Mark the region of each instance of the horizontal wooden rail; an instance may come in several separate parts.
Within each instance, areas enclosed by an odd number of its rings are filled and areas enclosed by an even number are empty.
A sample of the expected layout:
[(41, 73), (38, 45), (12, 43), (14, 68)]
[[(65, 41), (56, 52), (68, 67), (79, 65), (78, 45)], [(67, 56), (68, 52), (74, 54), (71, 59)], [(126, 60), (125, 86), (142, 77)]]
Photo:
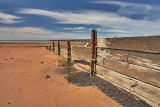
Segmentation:
[(105, 49), (118, 50), (124, 51), (135, 52), (143, 53), (156, 54), (160, 55), (160, 52), (154, 52), (144, 51), (132, 50), (123, 49), (117, 48), (112, 48), (100, 47), (96, 47), (98, 48)]

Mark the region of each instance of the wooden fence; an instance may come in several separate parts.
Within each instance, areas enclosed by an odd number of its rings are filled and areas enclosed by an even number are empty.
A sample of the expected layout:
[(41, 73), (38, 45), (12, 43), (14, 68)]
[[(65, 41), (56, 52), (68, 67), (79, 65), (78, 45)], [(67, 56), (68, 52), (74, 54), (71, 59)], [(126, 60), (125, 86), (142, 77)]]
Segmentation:
[(149, 37), (132, 37), (116, 38), (112, 38), (98, 39), (97, 46), (97, 63), (96, 68), (97, 74), (103, 75), (106, 78), (114, 84), (124, 89), (129, 92), (138, 96), (142, 99), (148, 103), (153, 106), (160, 106), (160, 36), (155, 36)]
[(87, 42), (83, 41), (84, 42), (72, 41), (53, 41), (52, 48), (51, 50), (67, 58), (68, 58), (68, 62), (72, 60), (78, 60), (89, 64), (91, 68), (90, 69), (91, 76), (95, 74), (109, 81), (113, 84), (137, 96), (148, 103), (149, 104), (153, 106), (158, 107), (160, 106), (160, 36), (137, 37), (133, 37), (113, 38), (96, 38), (96, 30), (92, 30), (90, 45), (91, 44), (89, 47), (85, 46), (88, 41)]

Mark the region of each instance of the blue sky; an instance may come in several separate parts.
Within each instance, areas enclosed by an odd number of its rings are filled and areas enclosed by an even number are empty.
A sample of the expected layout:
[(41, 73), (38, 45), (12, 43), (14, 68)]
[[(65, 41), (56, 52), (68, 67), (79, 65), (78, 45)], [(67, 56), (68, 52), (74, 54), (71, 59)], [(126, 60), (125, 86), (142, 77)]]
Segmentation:
[(97, 29), (98, 33), (98, 37), (108, 37), (135, 36), (160, 35), (160, 0), (0, 0), (0, 40), (41, 40), (56, 39), (79, 38), (90, 38), (90, 29)]

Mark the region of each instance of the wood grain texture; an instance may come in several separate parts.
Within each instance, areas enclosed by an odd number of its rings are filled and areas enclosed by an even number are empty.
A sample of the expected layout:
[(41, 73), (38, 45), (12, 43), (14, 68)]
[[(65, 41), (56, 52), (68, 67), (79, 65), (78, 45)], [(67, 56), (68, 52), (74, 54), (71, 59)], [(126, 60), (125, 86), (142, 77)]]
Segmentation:
[(120, 73), (125, 75), (139, 80), (147, 83), (151, 84), (160, 88), (160, 72), (157, 70), (152, 69), (144, 67), (131, 64), (130, 64), (126, 62), (118, 61), (113, 59), (101, 57), (98, 56), (97, 59), (97, 65), (100, 65), (101, 66), (109, 69)]
[(65, 49), (61, 48), (61, 55), (66, 58), (67, 58), (67, 52), (68, 54), (67, 49)]
[(77, 52), (73, 52), (75, 53), (72, 53), (72, 58), (76, 60), (76, 59), (83, 60), (89, 62), (90, 62), (90, 55), (82, 53)]
[(147, 37), (143, 36), (145, 37), (128, 37), (112, 38), (99, 38), (97, 39), (98, 43), (97, 42), (98, 47), (114, 48), (119, 49), (134, 50), (140, 51), (151, 52), (159, 52), (160, 54), (160, 36), (145, 36)]
[[(160, 89), (149, 84), (147, 84), (145, 83), (130, 77), (124, 75), (116, 72), (112, 70), (99, 66), (97, 66), (97, 74), (99, 74), (106, 78), (112, 83), (121, 88), (139, 97), (148, 103), (155, 107), (159, 107), (160, 101)], [(134, 84), (134, 88), (133, 86)]]
[(72, 46), (72, 58), (75, 59), (83, 60), (89, 62), (90, 62), (90, 48), (89, 47), (79, 46)]
[(74, 52), (76, 52), (79, 53), (77, 52), (86, 54), (90, 55), (90, 47), (78, 46), (72, 46), (72, 51)]
[(102, 48), (98, 48), (98, 56), (105, 57), (109, 59), (117, 60), (120, 61), (127, 62), (127, 63), (136, 65), (144, 67), (153, 69), (158, 70), (159, 70), (160, 73), (160, 54), (145, 53), (141, 52), (127, 51), (122, 50), (110, 49)]

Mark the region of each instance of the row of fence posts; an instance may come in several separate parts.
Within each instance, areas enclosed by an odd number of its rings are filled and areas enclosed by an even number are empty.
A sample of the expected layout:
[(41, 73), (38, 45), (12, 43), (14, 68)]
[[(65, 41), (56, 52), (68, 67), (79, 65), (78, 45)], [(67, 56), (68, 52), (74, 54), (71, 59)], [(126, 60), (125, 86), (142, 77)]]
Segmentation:
[[(96, 29), (93, 29), (91, 32), (91, 40), (90, 41), (91, 47), (90, 54), (91, 52), (90, 59), (90, 69), (91, 67), (90, 74), (92, 76), (94, 76), (96, 72), (96, 64), (97, 60), (96, 62), (97, 56), (97, 33)], [(71, 64), (71, 60), (72, 62), (71, 57), (71, 42), (69, 41), (67, 41), (67, 58), (68, 64)], [(55, 52), (55, 43), (53, 40), (52, 45), (53, 46), (49, 45), (48, 48), (49, 50)], [(60, 45), (60, 41), (58, 41), (57, 48), (57, 54), (60, 55), (61, 55), (61, 50), (60, 47), (61, 49)]]

